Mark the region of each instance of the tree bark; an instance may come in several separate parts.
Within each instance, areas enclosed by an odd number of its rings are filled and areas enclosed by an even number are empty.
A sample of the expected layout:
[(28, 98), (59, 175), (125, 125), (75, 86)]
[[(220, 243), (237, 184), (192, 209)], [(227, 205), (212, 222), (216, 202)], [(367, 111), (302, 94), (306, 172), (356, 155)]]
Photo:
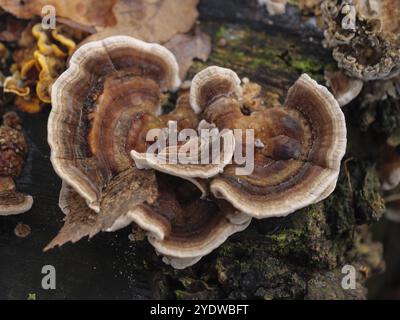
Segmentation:
[[(359, 153), (350, 146), (370, 143), (367, 136), (359, 133), (357, 117), (346, 111), (349, 133), (349, 150), (343, 162), (341, 175), (336, 190), (327, 200), (299, 211), (287, 217), (254, 221), (247, 230), (232, 237), (221, 247), (194, 267), (184, 271), (176, 271), (163, 267), (157, 282), (158, 292), (157, 297), (189, 298), (276, 299), (366, 299), (365, 279), (383, 269), (381, 244), (373, 242), (367, 225), (377, 220), (384, 212), (384, 203), (379, 193), (379, 185), (374, 162), (370, 160), (371, 153), (365, 150)], [(270, 17), (264, 8), (259, 7), (256, 1), (201, 1), (201, 25), (213, 38), (213, 53), (206, 63), (197, 62), (191, 70), (192, 75), (207, 65), (217, 65), (233, 69), (241, 76), (261, 84), (266, 92), (266, 104), (282, 103), (290, 86), (302, 73), (306, 73), (324, 85), (324, 70), (336, 70), (336, 64), (331, 57), (331, 52), (322, 47), (322, 30), (317, 27), (317, 21), (312, 17), (303, 17), (296, 6), (289, 6), (286, 15)], [(346, 265), (353, 266), (356, 272), (356, 290), (342, 288)]]

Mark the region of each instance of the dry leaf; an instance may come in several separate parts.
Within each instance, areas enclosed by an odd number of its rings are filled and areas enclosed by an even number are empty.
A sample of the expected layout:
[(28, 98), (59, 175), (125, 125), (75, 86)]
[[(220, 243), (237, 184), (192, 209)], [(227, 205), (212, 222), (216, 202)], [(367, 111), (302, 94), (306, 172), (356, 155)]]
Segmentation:
[(105, 28), (98, 33), (91, 36), (85, 42), (104, 39), (109, 36), (118, 35), (124, 35), (131, 36), (144, 41), (162, 43), (167, 41), (175, 35), (179, 33), (185, 33), (191, 30), (198, 16), (197, 5), (200, 0), (187, 0), (183, 1), (169, 0), (118, 0), (116, 4), (113, 8), (113, 14), (117, 22), (114, 26)]
[(59, 205), (65, 214), (64, 225), (55, 238), (48, 244), (44, 250), (45, 251), (49, 250), (57, 246), (61, 246), (66, 243), (69, 242), (75, 243), (84, 237), (89, 236), (90, 239), (99, 232), (100, 232), (102, 227), (97, 213), (88, 207), (84, 199), (77, 194), (71, 187), (64, 183), (61, 192)]
[(16, 0), (0, 0), (0, 6), (6, 11), (11, 13), (19, 18), (28, 19), (32, 18), (36, 16), (41, 16), (42, 8), (47, 5), (51, 5), (55, 7), (57, 16), (68, 18), (81, 24), (89, 26), (107, 26), (115, 24), (115, 17), (109, 13), (117, 0), (35, 0), (24, 1)]
[(209, 36), (203, 32), (197, 27), (194, 34), (179, 34), (175, 36), (170, 40), (163, 45), (172, 51), (177, 59), (179, 65), (180, 71), (180, 77), (182, 80), (185, 79), (187, 72), (191, 66), (194, 59), (199, 59), (203, 61), (207, 60), (211, 52), (211, 40)]

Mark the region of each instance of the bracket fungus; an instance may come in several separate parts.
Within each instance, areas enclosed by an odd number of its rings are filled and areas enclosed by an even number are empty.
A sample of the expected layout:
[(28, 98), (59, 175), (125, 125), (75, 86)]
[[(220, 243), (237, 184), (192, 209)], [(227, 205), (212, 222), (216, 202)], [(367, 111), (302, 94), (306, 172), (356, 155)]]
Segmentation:
[(13, 215), (23, 213), (31, 209), (33, 202), (33, 197), (17, 192), (15, 184), (13, 179), (19, 175), (22, 171), (24, 162), (28, 149), (22, 129), (21, 121), (15, 112), (9, 112), (3, 115), (3, 124), (0, 128), (0, 215)]
[[(154, 155), (150, 153), (140, 153), (134, 150), (130, 153), (136, 165), (140, 169), (154, 169), (161, 172), (186, 179), (198, 178), (207, 179), (215, 176), (222, 172), (225, 166), (230, 163), (234, 153), (235, 147), (235, 140), (233, 132), (229, 130), (220, 131), (219, 129), (203, 120), (198, 127), (199, 136), (193, 137), (187, 141), (179, 145), (167, 146)], [(210, 130), (210, 140), (201, 136), (201, 130)], [(199, 160), (207, 156), (208, 161), (204, 165)], [(185, 160), (187, 162), (184, 166), (180, 160), (181, 156), (185, 156)], [(171, 163), (172, 157), (176, 157), (176, 163)]]
[(349, 77), (342, 71), (337, 71), (335, 72), (326, 72), (325, 77), (328, 86), (331, 90), (337, 101), (341, 107), (345, 106), (355, 99), (361, 92), (365, 84), (361, 80)]
[(324, 19), (326, 23), (325, 42), (327, 46), (333, 48), (333, 56), (338, 62), (339, 66), (347, 71), (350, 75), (365, 81), (389, 78), (399, 73), (400, 69), (400, 24), (399, 20), (400, 8), (400, 2), (396, 0), (324, 0), (321, 7)]
[[(56, 171), (60, 177), (86, 200), (90, 208), (101, 213), (107, 208), (107, 216), (111, 215), (110, 211), (117, 215), (126, 213), (130, 208), (147, 200), (152, 202), (156, 194), (154, 176), (136, 170), (132, 167), (126, 149), (144, 148), (144, 138), (141, 134), (143, 129), (153, 116), (159, 113), (161, 92), (179, 86), (179, 80), (176, 74), (177, 64), (172, 54), (161, 46), (146, 43), (127, 37), (112, 37), (98, 42), (92, 42), (80, 48), (71, 58), (69, 68), (58, 79), (52, 89), (53, 108), (49, 118), (48, 129), (48, 138), (51, 149), (51, 160)], [(114, 221), (105, 227), (111, 227)]]
[(63, 187), (60, 196), (60, 206), (66, 215), (64, 226), (56, 237), (44, 250), (50, 249), (70, 241), (75, 242), (86, 236), (91, 237), (101, 231), (114, 231), (133, 223), (147, 231), (148, 239), (158, 252), (164, 256), (164, 260), (177, 268), (183, 268), (194, 263), (220, 245), (230, 235), (247, 227), (251, 218), (245, 217), (228, 204), (218, 205), (223, 202), (203, 199), (205, 187), (181, 179), (171, 184), (171, 179), (179, 179), (151, 170), (139, 170), (130, 156), (130, 150), (143, 153), (149, 145), (145, 138), (149, 130), (163, 128), (171, 121), (175, 121), (180, 129), (197, 127), (199, 122), (189, 103), (189, 93), (182, 90), (175, 110), (163, 114), (161, 106), (163, 92), (176, 90), (180, 84), (178, 65), (172, 53), (160, 45), (146, 43), (127, 36), (115, 36), (83, 45), (71, 57), (68, 68), (57, 80), (52, 88), (52, 108), (48, 123), (48, 139), (51, 150), (51, 160), (56, 173), (63, 179)]
[[(334, 190), (340, 169), (340, 162), (344, 155), (346, 146), (346, 126), (344, 116), (337, 102), (329, 91), (324, 87), (319, 85), (307, 75), (302, 75), (290, 89), (284, 107), (262, 107), (250, 113), (243, 111), (243, 92), (238, 76), (231, 70), (218, 67), (209, 67), (196, 75), (192, 82), (190, 99), (193, 110), (208, 122), (213, 123), (220, 129), (253, 129), (258, 147), (255, 151), (254, 162), (254, 170), (248, 175), (236, 175), (236, 169), (241, 166), (234, 163), (225, 167), (224, 172), (211, 180), (210, 189), (214, 196), (225, 199), (241, 212), (257, 218), (284, 216), (313, 203), (323, 200)], [(241, 139), (235, 145), (244, 144)]]

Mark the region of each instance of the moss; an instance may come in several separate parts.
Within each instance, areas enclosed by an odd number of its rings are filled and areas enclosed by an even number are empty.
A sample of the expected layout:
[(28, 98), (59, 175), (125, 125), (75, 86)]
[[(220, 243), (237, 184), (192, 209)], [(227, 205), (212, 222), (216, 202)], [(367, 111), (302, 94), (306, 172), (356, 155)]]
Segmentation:
[(346, 162), (342, 164), (342, 168), (335, 191), (325, 202), (326, 208), (327, 219), (332, 235), (338, 239), (343, 238), (348, 238), (348, 236), (351, 232), (356, 221), (355, 217), (351, 184), (351, 177), (346, 174), (347, 170), (347, 164)]
[(329, 238), (329, 229), (326, 222), (323, 205), (315, 205), (304, 209), (288, 217), (285, 223), (285, 227), (273, 234), (267, 234), (266, 237), (271, 243), (270, 250), (279, 256), (284, 257), (294, 263), (304, 264), (305, 262), (311, 267), (315, 267), (332, 268), (336, 266), (336, 253)]
[(177, 299), (179, 300), (183, 300), (184, 299), (186, 295), (185, 291), (179, 290), (175, 290), (175, 294)]
[(353, 178), (352, 181), (352, 187), (355, 206), (354, 210), (356, 221), (359, 225), (376, 221), (381, 217), (385, 210), (385, 206), (384, 201), (379, 192), (380, 188), (380, 183), (378, 175), (376, 171), (375, 164), (365, 161), (360, 162), (354, 162), (349, 166), (348, 170), (351, 170)]
[(154, 284), (153, 289), (152, 287), (153, 297), (156, 299), (170, 299), (174, 298), (174, 295), (171, 289), (171, 285), (170, 281), (166, 275), (159, 273), (157, 273), (153, 279), (152, 283)]
[(374, 129), (378, 131), (378, 132), (382, 132), (389, 136), (395, 133), (400, 127), (400, 121), (399, 117), (400, 109), (400, 101), (394, 99), (388, 98), (378, 104), (377, 109), (377, 121), (374, 125)]
[(269, 89), (276, 90), (278, 86), (284, 93), (298, 76), (303, 73), (308, 73), (314, 78), (319, 81), (323, 81), (323, 70), (333, 63), (328, 54), (319, 54), (320, 49), (311, 51), (307, 44), (298, 41), (297, 37), (280, 34), (279, 32), (269, 33), (252, 29), (244, 26), (237, 27), (228, 24), (221, 26), (210, 23), (205, 25), (205, 27), (213, 37), (213, 51), (209, 59), (206, 63), (196, 62), (189, 73), (192, 75), (209, 65), (218, 65), (230, 68), (234, 70), (242, 77), (246, 76), (253, 80), (259, 81)]
[(268, 255), (266, 251), (259, 247), (255, 250), (247, 251), (244, 255), (240, 267), (232, 262), (229, 256), (221, 257), (218, 258), (219, 264), (224, 266), (225, 281), (222, 284), (222, 289), (228, 299), (287, 299), (295, 297), (300, 297), (304, 292), (306, 285), (301, 276), (297, 274), (293, 268), (277, 258)]
[(309, 59), (299, 59), (295, 60), (292, 60), (292, 66), (297, 70), (303, 73), (313, 74), (317, 73), (321, 73), (321, 65), (317, 63), (313, 60)]
[[(342, 169), (336, 190), (329, 198), (322, 202), (303, 209), (286, 217), (252, 221), (252, 225), (244, 231), (233, 236), (220, 247), (194, 267), (183, 270), (174, 270), (165, 266), (161, 272), (164, 283), (162, 287), (165, 295), (171, 295), (171, 289), (164, 288), (173, 288), (173, 297), (177, 299), (203, 299), (207, 298), (232, 299), (298, 299), (302, 298), (339, 299), (355, 299), (366, 298), (364, 285), (367, 275), (374, 270), (379, 270), (382, 252), (376, 249), (378, 245), (370, 239), (370, 235), (356, 228), (357, 223), (364, 224), (378, 216), (382, 209), (378, 189), (379, 185), (374, 164), (367, 161), (352, 160), (343, 164)], [(352, 264), (357, 268), (359, 280), (357, 290), (344, 291), (340, 285), (342, 277), (341, 268), (346, 264)]]
[(219, 39), (224, 38), (226, 38), (228, 34), (228, 31), (226, 27), (222, 25), (223, 26), (220, 26), (218, 30), (217, 30), (215, 34), (215, 38)]
[(313, 77), (316, 80), (320, 82), (325, 82), (324, 77), (324, 70), (331, 70), (336, 68), (336, 65), (331, 61), (321, 61), (321, 58), (312, 53), (304, 54), (304, 49), (300, 49), (295, 45), (290, 45), (288, 51), (284, 57), (285, 61), (293, 68), (300, 73), (306, 73)]
[(301, 247), (300, 243), (301, 243), (303, 236), (303, 230), (299, 230), (293, 229), (295, 230), (282, 230), (277, 234), (267, 235), (267, 238), (272, 241), (273, 245), (274, 246), (270, 249), (281, 254), (286, 255), (291, 251), (293, 247), (297, 248)]
[(380, 182), (378, 176), (376, 172), (375, 166), (371, 165), (366, 169), (366, 173), (363, 182), (362, 188), (356, 191), (357, 203), (357, 209), (359, 214), (361, 212), (365, 222), (370, 222), (379, 220), (382, 216), (385, 210), (385, 202), (379, 193), (380, 186)]

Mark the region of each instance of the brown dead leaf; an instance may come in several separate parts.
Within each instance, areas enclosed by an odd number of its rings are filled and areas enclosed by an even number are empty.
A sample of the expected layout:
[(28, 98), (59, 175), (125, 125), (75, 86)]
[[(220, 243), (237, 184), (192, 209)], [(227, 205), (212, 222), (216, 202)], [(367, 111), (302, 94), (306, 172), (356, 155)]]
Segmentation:
[(61, 246), (68, 242), (75, 243), (88, 235), (90, 239), (99, 232), (100, 232), (102, 227), (98, 218), (98, 214), (87, 206), (86, 201), (69, 186), (64, 183), (60, 195), (60, 207), (66, 215), (64, 221), (64, 225), (56, 237), (48, 244), (44, 250), (45, 251), (49, 250), (57, 246)]
[(163, 44), (175, 54), (180, 68), (180, 76), (183, 80), (194, 59), (207, 60), (211, 50), (211, 39), (197, 27), (193, 33), (189, 34), (184, 34), (190, 31), (195, 23), (198, 16), (197, 5), (200, 0), (187, 0), (183, 1), (169, 0), (118, 0), (113, 9), (113, 12), (117, 22), (115, 26), (105, 28), (101, 31), (92, 35), (83, 41), (80, 45), (92, 41), (101, 40), (110, 36), (119, 35), (131, 36), (144, 41)]
[(68, 18), (81, 24), (89, 26), (108, 26), (116, 24), (115, 17), (110, 13), (114, 5), (117, 0), (67, 0), (30, 0), (26, 1), (14, 0), (0, 0), (0, 6), (6, 11), (11, 13), (19, 18), (28, 19), (41, 15), (43, 6), (50, 5), (55, 6), (57, 16)]
[(203, 32), (197, 26), (193, 34), (179, 34), (174, 36), (174, 37), (164, 44), (175, 56), (178, 62), (180, 70), (180, 76), (182, 80), (185, 79), (187, 72), (191, 66), (194, 59), (199, 59), (203, 61), (207, 60), (211, 52), (211, 40), (209, 36)]
[(197, 5), (200, 0), (187, 0), (183, 1), (169, 0), (117, 0), (116, 4), (113, 8), (113, 14), (116, 20), (116, 24), (105, 28), (97, 33), (88, 38), (85, 42), (99, 40), (115, 35), (124, 35), (131, 36), (144, 41), (162, 43), (167, 41), (175, 35), (179, 33), (185, 33), (191, 30), (198, 16)]

